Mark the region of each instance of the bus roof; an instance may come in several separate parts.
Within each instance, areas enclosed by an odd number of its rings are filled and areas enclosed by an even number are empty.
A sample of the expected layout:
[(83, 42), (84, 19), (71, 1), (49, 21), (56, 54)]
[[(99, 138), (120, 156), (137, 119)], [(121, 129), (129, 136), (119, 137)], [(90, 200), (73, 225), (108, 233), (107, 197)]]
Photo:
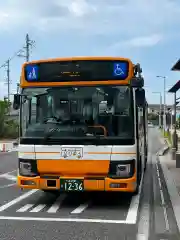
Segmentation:
[(48, 62), (65, 61), (69, 61), (84, 60), (84, 61), (87, 60), (116, 60), (127, 61), (131, 63), (133, 65), (134, 65), (130, 59), (128, 58), (120, 57), (104, 56), (76, 56), (72, 57), (64, 57), (54, 58), (35, 60), (28, 62), (26, 62), (22, 65), (25, 66), (31, 64), (35, 64), (39, 63)]

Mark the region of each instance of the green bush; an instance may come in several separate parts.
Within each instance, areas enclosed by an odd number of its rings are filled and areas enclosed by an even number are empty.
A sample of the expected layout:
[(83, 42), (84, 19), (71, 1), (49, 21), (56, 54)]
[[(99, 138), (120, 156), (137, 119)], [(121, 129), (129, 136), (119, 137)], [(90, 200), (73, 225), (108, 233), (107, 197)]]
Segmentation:
[(172, 144), (171, 133), (169, 131), (165, 131), (165, 133), (163, 129), (161, 129), (161, 132), (163, 137), (168, 139), (169, 143)]
[(19, 128), (18, 123), (14, 120), (9, 120), (8, 117), (8, 108), (10, 107), (10, 103), (9, 103), (6, 101), (1, 101), (0, 99), (0, 138), (18, 138)]

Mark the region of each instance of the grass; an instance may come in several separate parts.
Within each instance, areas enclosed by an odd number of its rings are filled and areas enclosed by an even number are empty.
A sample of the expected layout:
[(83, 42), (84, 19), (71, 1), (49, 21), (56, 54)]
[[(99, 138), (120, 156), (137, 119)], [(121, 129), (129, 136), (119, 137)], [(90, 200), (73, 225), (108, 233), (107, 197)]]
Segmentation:
[(160, 130), (163, 137), (167, 139), (169, 144), (172, 145), (171, 133), (167, 131), (163, 132), (165, 131), (162, 129)]

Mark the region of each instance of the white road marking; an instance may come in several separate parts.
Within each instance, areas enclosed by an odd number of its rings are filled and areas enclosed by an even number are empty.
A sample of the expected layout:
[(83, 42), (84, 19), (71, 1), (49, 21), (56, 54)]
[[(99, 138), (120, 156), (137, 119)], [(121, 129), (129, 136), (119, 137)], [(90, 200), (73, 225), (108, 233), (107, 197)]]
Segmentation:
[(165, 200), (164, 198), (162, 186), (160, 177), (159, 173), (159, 169), (157, 159), (156, 161), (156, 167), (158, 178), (160, 193), (161, 201), (163, 210), (164, 218), (167, 232), (168, 230), (169, 232), (170, 228), (168, 219), (167, 212), (165, 204)]
[(160, 189), (160, 194), (162, 207), (163, 205), (164, 207), (165, 203), (164, 197), (162, 189)]
[(30, 211), (31, 213), (34, 212), (32, 213), (39, 212), (46, 207), (46, 204), (40, 204), (34, 208)]
[(5, 186), (0, 186), (0, 189), (2, 189), (16, 185), (16, 183), (11, 183), (13, 184), (3, 185)]
[(17, 179), (17, 177), (9, 174), (4, 174), (3, 177), (4, 178), (9, 180), (16, 181)]
[[(149, 240), (149, 232), (150, 216), (150, 204), (145, 202), (146, 203), (143, 203), (140, 214), (139, 218), (137, 235), (136, 236), (136, 240)], [(149, 163), (149, 159), (153, 158), (152, 157), (152, 156), (149, 152), (148, 157), (148, 161)]]
[(1, 174), (0, 173), (0, 177), (3, 177), (5, 175), (10, 174), (16, 171), (17, 171), (17, 169), (15, 170)]
[(31, 208), (31, 206), (32, 208), (34, 204), (26, 204), (26, 205), (17, 210), (16, 212), (25, 212)]
[(5, 210), (19, 202), (27, 198), (39, 190), (34, 189), (36, 190), (34, 190), (28, 191), (28, 192), (20, 196), (5, 204), (1, 206), (0, 207), (0, 212), (4, 211)]
[(133, 223), (131, 224), (136, 224), (138, 211), (140, 199), (140, 197), (142, 189), (142, 184), (144, 177), (144, 173), (143, 173), (139, 189), (139, 191), (138, 195), (132, 197), (131, 202), (127, 215), (126, 220), (127, 222), (131, 221)]
[[(4, 176), (0, 176), (0, 178), (4, 178), (8, 180), (15, 181), (16, 182), (17, 178), (13, 175), (7, 174), (2, 175)], [(0, 185), (0, 189), (2, 189), (16, 185), (16, 183), (12, 183), (13, 184), (8, 184), (1, 186)]]
[(64, 195), (60, 195), (56, 200), (54, 204), (49, 208), (47, 212), (50, 213), (56, 213), (60, 207), (62, 203), (66, 197), (67, 196), (65, 193)]
[(4, 216), (0, 216), (0, 220), (8, 220), (25, 221), (36, 221), (53, 222), (75, 222), (92, 223), (96, 223), (118, 224), (132, 224), (132, 221), (127, 222), (129, 221), (117, 220), (113, 220), (95, 219), (90, 219), (72, 218), (52, 218), (44, 217), (46, 218), (36, 217), (22, 217)]
[(139, 222), (138, 227), (138, 232), (136, 240), (148, 240), (149, 238), (149, 229), (150, 213), (149, 215), (150, 211), (150, 205), (148, 204), (144, 204), (142, 208), (141, 217), (142, 215), (142, 217)]
[(82, 204), (71, 212), (71, 214), (78, 214), (82, 212), (88, 207), (89, 203), (90, 202)]
[(158, 176), (158, 180), (160, 189), (162, 189), (161, 181), (159, 177)]
[(170, 196), (170, 201), (171, 199), (172, 206), (175, 216), (177, 224), (179, 230), (180, 232), (180, 209), (179, 198), (179, 194), (177, 189), (176, 184), (173, 177), (173, 173), (169, 170), (165, 163), (163, 163), (166, 156), (161, 156), (159, 157), (165, 180), (168, 191)]

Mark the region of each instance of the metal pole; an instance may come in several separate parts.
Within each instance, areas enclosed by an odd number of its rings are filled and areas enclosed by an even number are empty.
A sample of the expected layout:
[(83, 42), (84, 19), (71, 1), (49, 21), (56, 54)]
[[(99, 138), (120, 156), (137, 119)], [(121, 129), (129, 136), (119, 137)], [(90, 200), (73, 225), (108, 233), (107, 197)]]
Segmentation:
[(7, 78), (8, 92), (8, 113), (10, 116), (10, 105), (9, 107), (10, 101), (10, 60), (7, 60)]
[(164, 135), (165, 137), (166, 125), (166, 77), (162, 77), (164, 78)]
[(28, 63), (29, 59), (29, 49), (30, 41), (28, 33), (26, 36), (26, 60)]
[(159, 121), (159, 125), (160, 129), (162, 126), (161, 119), (162, 105), (162, 96), (160, 92), (160, 108)]
[(8, 91), (8, 104), (10, 101), (10, 68), (9, 70), (10, 66), (10, 62), (11, 61), (7, 60), (7, 77)]
[(34, 41), (29, 38), (29, 34), (26, 34), (26, 40), (25, 38), (26, 42), (24, 48), (25, 49), (25, 53), (23, 54), (20, 53), (16, 56), (21, 57), (22, 57), (26, 59), (26, 62), (29, 62), (30, 54), (30, 47), (32, 47), (35, 42), (36, 41)]
[(159, 115), (159, 128), (163, 127), (162, 126), (161, 116), (162, 108), (162, 97), (161, 92), (152, 92), (155, 94), (159, 94), (160, 98), (160, 102)]
[(177, 144), (177, 140), (176, 125), (176, 93), (174, 93), (174, 115), (172, 117), (173, 122), (173, 126), (172, 141), (173, 139), (172, 144), (172, 160), (176, 160), (176, 156)]

